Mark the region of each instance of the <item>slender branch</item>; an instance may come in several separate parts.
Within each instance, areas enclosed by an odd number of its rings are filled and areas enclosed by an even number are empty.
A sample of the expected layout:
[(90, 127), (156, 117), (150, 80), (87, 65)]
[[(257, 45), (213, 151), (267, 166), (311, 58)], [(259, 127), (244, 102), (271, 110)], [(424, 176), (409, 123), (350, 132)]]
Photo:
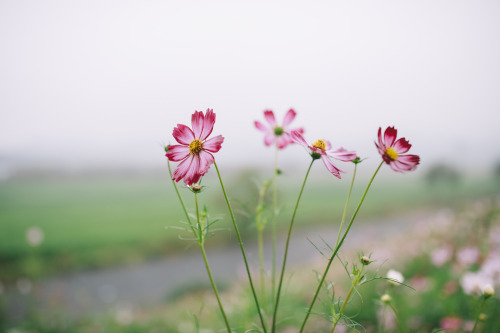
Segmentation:
[(217, 165), (214, 160), (214, 165), (216, 169), (221, 186), (228, 208), (231, 218), (235, 232), (237, 236), (240, 248), (243, 258), (249, 281), (249, 282), (254, 299), (263, 329), (265, 333), (267, 332), (266, 326), (263, 318), (262, 313), (255, 290), (250, 271), (243, 244), (239, 230), (234, 217), (233, 211), (230, 204), (228, 197), (226, 193), (220, 173), (219, 169)]
[(485, 305), (486, 299), (484, 296), (483, 299), (481, 303), (481, 305), (476, 315), (475, 322), (472, 331), (472, 333), (474, 333), (477, 327), (479, 321), (480, 315), (481, 314), (483, 310)]
[(170, 162), (167, 158), (167, 161), (170, 177), (171, 180), (177, 195), (182, 207), (185, 214), (187, 220), (189, 224), (192, 231), (193, 231), (194, 235), (196, 235), (195, 228), (192, 223), (190, 218), (183, 200), (179, 192), (176, 182), (173, 178), (172, 173)]
[(272, 218), (273, 216), (272, 223), (272, 268), (271, 277), (272, 295), (275, 295), (276, 289), (276, 254), (277, 232), (277, 186), (278, 164), (278, 140), (276, 140), (275, 149), (274, 165), (273, 184), (273, 211)]
[(299, 203), (310, 171), (315, 159), (312, 160), (307, 171), (296, 203), (291, 220), (289, 228), (286, 242), (283, 262), (279, 281), (278, 288), (275, 301), (275, 305), (273, 314), (272, 331), (274, 333), (276, 330), (276, 320), (279, 303), (283, 280), (286, 264), (289, 246), (290, 238), (293, 226), (294, 221)]
[(361, 268), (358, 273), (353, 279), (350, 290), (349, 291), (338, 314), (334, 320), (334, 322), (330, 333), (333, 333), (339, 321), (352, 294), (359, 282), (365, 265), (362, 265)]
[(228, 333), (231, 333), (232, 331), (230, 326), (221, 301), (219, 295), (207, 258), (204, 246), (204, 237), (201, 223), (199, 213), (197, 194), (195, 193), (196, 216), (199, 229), (199, 233), (200, 233), (198, 242), (200, 247), (207, 272), (208, 276), (209, 276), (210, 282), (218, 303), (220, 311), (223, 317)]
[(384, 162), (382, 161), (374, 173), (367, 186), (357, 207), (343, 236), (339, 243), (336, 246), (330, 258), (329, 259), (326, 267), (322, 277), (314, 295), (310, 305), (307, 311), (300, 330), (300, 333), (302, 333), (306, 324), (319, 293), (320, 289), (323, 284), (330, 267), (334, 259), (342, 245), (352, 225), (363, 202), (374, 179), (381, 167)]
[(339, 229), (339, 233), (336, 241), (335, 246), (337, 246), (340, 240), (340, 238), (342, 233), (343, 227), (345, 220), (347, 211), (349, 204), (352, 191), (355, 180), (355, 178), (357, 170), (357, 164), (355, 164), (355, 169), (354, 167), (353, 175), (351, 183), (346, 202), (344, 208), (343, 214), (341, 222)]

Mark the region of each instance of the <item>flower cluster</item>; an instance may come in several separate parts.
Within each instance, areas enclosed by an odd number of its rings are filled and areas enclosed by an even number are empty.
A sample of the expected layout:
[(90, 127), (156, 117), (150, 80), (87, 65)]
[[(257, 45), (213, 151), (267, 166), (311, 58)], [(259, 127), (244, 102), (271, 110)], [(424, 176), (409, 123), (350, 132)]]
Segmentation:
[[(174, 128), (173, 136), (180, 145), (170, 145), (166, 155), (170, 161), (181, 162), (174, 171), (173, 178), (177, 182), (183, 179), (186, 185), (190, 186), (198, 182), (214, 162), (214, 157), (211, 153), (219, 152), (224, 139), (221, 135), (207, 140), (213, 129), (215, 122), (215, 114), (212, 109), (207, 109), (206, 114), (197, 110), (192, 116), (192, 129), (185, 125), (179, 124)], [(310, 144), (303, 138), (304, 128), (290, 129), (289, 126), (296, 116), (296, 112), (291, 108), (286, 114), (281, 125), (277, 124), (273, 111), (268, 110), (264, 111), (264, 117), (269, 125), (267, 126), (258, 121), (253, 122), (256, 128), (265, 133), (264, 140), (265, 145), (269, 146), (275, 144), (278, 149), (282, 149), (293, 143), (297, 143), (308, 149), (309, 153), (313, 159), (321, 159), (329, 172), (340, 179), (340, 173), (346, 173), (334, 164), (332, 159), (348, 162), (357, 159), (356, 152), (340, 148), (333, 150), (330, 141), (323, 139), (319, 139)], [(378, 131), (378, 140), (375, 144), (384, 162), (388, 164), (393, 170), (398, 172), (415, 170), (420, 161), (419, 155), (404, 155), (412, 146), (404, 137), (397, 140), (397, 130), (393, 127), (387, 127), (383, 136), (381, 127)]]
[[(204, 113), (196, 110), (191, 119), (192, 129), (180, 123), (173, 129), (173, 135), (178, 144), (168, 146), (166, 155), (169, 161), (180, 162), (171, 175), (176, 190), (175, 182), (182, 180), (195, 193), (196, 222), (191, 220), (178, 191), (177, 192), (191, 230), (198, 241), (218, 304), (221, 315), (228, 332), (233, 331), (219, 296), (204, 250), (205, 236), (210, 225), (200, 213), (196, 194), (203, 188), (200, 184), (201, 179), (208, 171), (211, 165), (215, 164), (217, 173), (241, 250), (256, 308), (263, 332), (267, 332), (267, 326), (264, 314), (266, 310), (266, 299), (262, 233), (263, 227), (259, 228), (259, 243), (261, 283), (261, 298), (257, 296), (249, 266), (237, 224), (213, 154), (219, 151), (224, 140), (221, 134), (208, 140), (215, 123), (215, 113), (210, 108)], [(354, 163), (353, 184), (357, 167), (361, 160), (354, 150), (348, 150), (342, 147), (333, 150), (331, 142), (322, 138), (310, 143), (305, 140), (303, 128), (290, 129), (290, 125), (296, 117), (296, 112), (291, 108), (286, 114), (281, 125), (277, 123), (273, 111), (267, 110), (263, 113), (268, 125), (255, 121), (254, 126), (264, 133), (264, 145), (269, 146), (274, 145), (277, 152), (291, 144), (296, 143), (304, 147), (312, 159), (303, 181), (289, 226), (280, 276), (275, 276), (274, 258), (273, 256), (272, 285), (276, 290), (272, 304), (273, 308), (270, 331), (275, 333), (277, 329), (277, 316), (283, 283), (291, 233), (299, 204), (309, 173), (314, 162), (320, 159), (331, 174), (340, 179), (342, 173), (347, 173), (335, 164), (334, 160)], [(368, 184), (357, 207), (344, 231), (343, 226), (348, 204), (345, 206), (338, 237), (329, 260), (321, 277), (309, 307), (305, 313), (300, 332), (302, 332), (313, 309), (320, 290), (323, 286), (329, 269), (344, 241), (374, 179), (383, 163), (389, 164), (392, 169), (399, 172), (415, 170), (420, 161), (418, 155), (405, 155), (412, 146), (404, 137), (397, 140), (397, 130), (393, 127), (387, 127), (382, 138), (382, 128), (378, 132), (378, 140), (375, 144), (381, 156), (382, 160)], [(338, 313), (331, 317), (332, 324), (331, 331), (333, 332), (342, 319), (344, 309), (354, 289), (365, 282), (363, 272), (364, 267), (372, 261), (367, 257), (363, 257), (361, 268), (353, 267), (353, 276), (351, 289)], [(278, 210), (276, 206), (276, 175), (279, 174), (276, 157), (273, 179), (273, 224)], [(394, 284), (401, 284), (404, 280), (403, 276), (395, 271), (389, 271), (387, 279)], [(273, 255), (275, 255), (276, 235), (272, 236), (273, 244)], [(271, 181), (267, 181), (262, 189), (264, 194)], [(352, 185), (348, 195), (347, 204), (351, 195)]]

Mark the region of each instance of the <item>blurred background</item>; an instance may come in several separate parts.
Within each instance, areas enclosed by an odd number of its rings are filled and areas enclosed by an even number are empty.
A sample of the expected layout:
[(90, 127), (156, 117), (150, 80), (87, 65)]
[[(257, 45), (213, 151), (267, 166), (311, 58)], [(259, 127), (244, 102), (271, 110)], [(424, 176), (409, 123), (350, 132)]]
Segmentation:
[[(263, 135), (252, 125), (255, 120), (263, 121), (263, 110), (274, 110), (279, 122), (291, 107), (298, 113), (293, 126), (304, 127), (306, 140), (327, 139), (335, 146), (355, 150), (365, 161), (359, 166), (359, 182), (353, 195), (359, 195), (380, 160), (374, 145), (378, 128), (394, 125), (413, 146), (410, 152), (421, 155), (421, 164), (416, 171), (403, 176), (384, 166), (359, 217), (361, 224), (381, 223), (385, 231), (396, 230), (389, 222), (406, 226), (443, 208), (454, 210), (468, 203), (500, 194), (500, 156), (498, 123), (500, 119), (500, 4), (496, 1), (382, 1), (335, 2), (255, 1), (251, 3), (188, 1), (0, 1), (0, 329), (63, 331), (88, 330), (81, 320), (113, 309), (119, 324), (137, 322), (137, 308), (163, 306), (207, 283), (198, 253), (178, 237), (183, 214), (170, 181), (163, 146), (175, 142), (171, 132), (178, 123), (189, 124), (192, 112), (212, 108), (218, 116), (213, 133), (226, 138), (216, 157), (251, 252), (256, 229), (253, 223), (259, 185), (272, 174), (274, 150), (263, 145)], [(343, 163), (342, 168), (348, 172), (340, 182), (316, 163), (297, 218), (298, 239), (335, 231), (326, 224), (340, 218), (353, 167)], [(234, 241), (215, 173), (212, 169), (204, 179), (211, 193), (202, 197), (214, 215), (223, 216), (222, 231), (210, 243), (222, 282), (228, 285), (241, 273), (223, 264), (240, 260), (223, 256)], [(301, 147), (291, 146), (280, 152), (280, 202), (283, 210), (280, 228), (285, 228), (309, 159)], [(306, 241), (296, 254), (297, 266), (312, 259), (298, 255), (306, 248), (314, 255), (315, 249)], [(116, 321), (105, 316), (100, 327), (109, 332)], [(190, 332), (191, 326), (174, 325), (169, 331)]]

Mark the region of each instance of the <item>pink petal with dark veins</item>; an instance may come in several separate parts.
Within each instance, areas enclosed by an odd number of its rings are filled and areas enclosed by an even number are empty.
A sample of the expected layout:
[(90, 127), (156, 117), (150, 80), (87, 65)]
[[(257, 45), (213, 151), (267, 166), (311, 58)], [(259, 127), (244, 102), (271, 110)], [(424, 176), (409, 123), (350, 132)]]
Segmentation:
[(193, 131), (188, 127), (187, 126), (182, 124), (178, 124), (177, 127), (174, 128), (173, 132), (173, 136), (179, 144), (189, 145), (195, 138)]

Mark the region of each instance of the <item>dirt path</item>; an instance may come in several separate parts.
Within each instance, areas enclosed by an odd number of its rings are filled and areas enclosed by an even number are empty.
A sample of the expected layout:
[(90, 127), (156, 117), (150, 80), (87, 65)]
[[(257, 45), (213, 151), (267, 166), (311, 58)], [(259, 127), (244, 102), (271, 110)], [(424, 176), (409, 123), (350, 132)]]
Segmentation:
[[(163, 303), (174, 293), (197, 285), (208, 285), (208, 280), (202, 259), (197, 248), (193, 247), (191, 251), (162, 259), (125, 267), (114, 267), (108, 269), (54, 277), (40, 281), (33, 285), (30, 292), (21, 293), (21, 288), (10, 288), (4, 291), (7, 302), (6, 320), (10, 322), (15, 322), (24, 318), (33, 310), (38, 312), (43, 311), (47, 315), (57, 314), (72, 317), (92, 315), (122, 306), (147, 307)], [(322, 248), (323, 239), (334, 243), (338, 232), (335, 227), (322, 227), (311, 230), (296, 230), (292, 237), (288, 260), (287, 271), (291, 272), (296, 267), (321, 259), (321, 256), (311, 242)], [(364, 244), (375, 238), (389, 237), (404, 233), (423, 216), (413, 215), (374, 221), (359, 221), (362, 223), (355, 224), (346, 240), (345, 247), (349, 248), (354, 244)], [(247, 279), (239, 247), (225, 247), (208, 250), (208, 256), (217, 284), (226, 285), (239, 278)], [(257, 265), (258, 261), (256, 244), (245, 244), (249, 262), (252, 266), (253, 275), (257, 278)], [(278, 246), (278, 262), (281, 266), (285, 239), (280, 239)]]

